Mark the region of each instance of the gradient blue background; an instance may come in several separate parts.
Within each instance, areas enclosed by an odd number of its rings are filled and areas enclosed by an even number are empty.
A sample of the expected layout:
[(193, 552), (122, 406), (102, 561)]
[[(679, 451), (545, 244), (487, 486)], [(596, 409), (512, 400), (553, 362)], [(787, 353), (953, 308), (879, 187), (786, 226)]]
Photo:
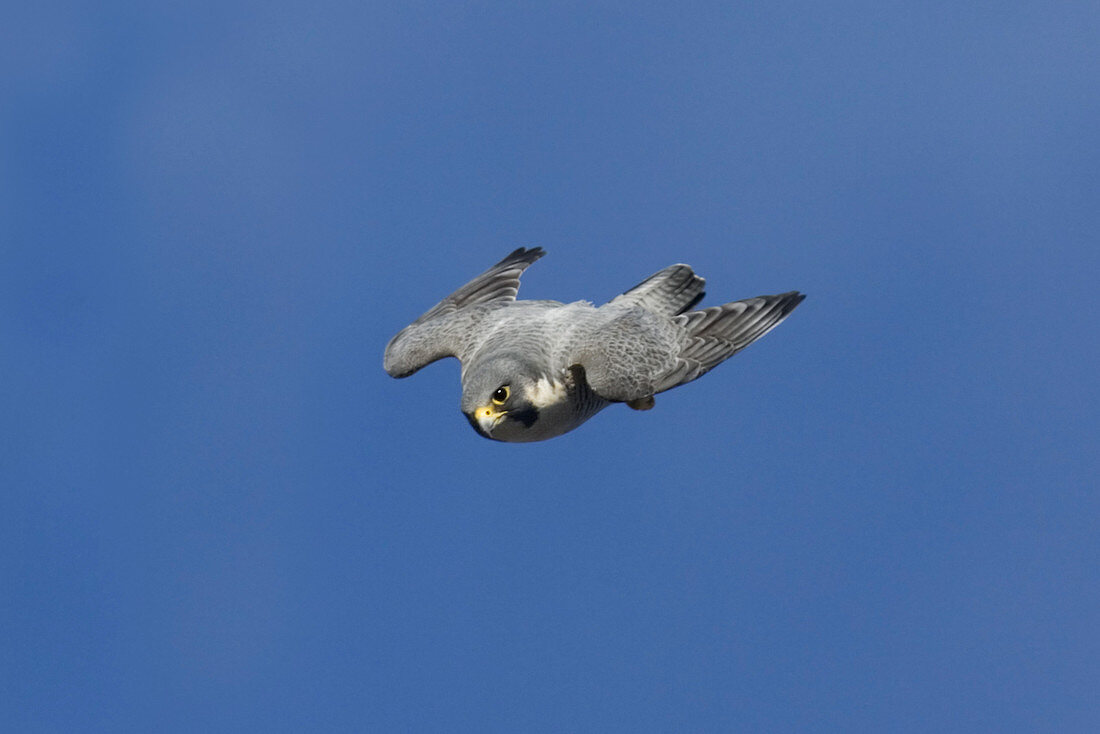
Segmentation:
[[(0, 573), (0, 719), (14, 732), (710, 731), (1100, 731), (1100, 500), (1097, 489), (1100, 172), (1100, 7), (1095, 2), (554, 4), (310, 3), (28, 4), (4, 11), (0, 119)], [(810, 297), (781, 328), (702, 380), (660, 397), (652, 413), (609, 409), (576, 432), (542, 445), (501, 445), (478, 438), (458, 411), (458, 365), (443, 362), (400, 382), (380, 369), (387, 338), (453, 289), (521, 244), (549, 251), (527, 274), (521, 296), (605, 301), (670, 262), (688, 262), (709, 280), (707, 304), (798, 288)]]

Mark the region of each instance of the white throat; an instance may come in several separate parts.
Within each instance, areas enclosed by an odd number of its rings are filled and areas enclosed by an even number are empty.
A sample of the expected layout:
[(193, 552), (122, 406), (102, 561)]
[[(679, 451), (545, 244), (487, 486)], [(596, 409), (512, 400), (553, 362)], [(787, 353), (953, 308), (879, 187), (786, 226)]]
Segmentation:
[(567, 396), (567, 390), (564, 382), (553, 381), (544, 377), (538, 380), (527, 392), (526, 398), (533, 406), (540, 410), (563, 402)]

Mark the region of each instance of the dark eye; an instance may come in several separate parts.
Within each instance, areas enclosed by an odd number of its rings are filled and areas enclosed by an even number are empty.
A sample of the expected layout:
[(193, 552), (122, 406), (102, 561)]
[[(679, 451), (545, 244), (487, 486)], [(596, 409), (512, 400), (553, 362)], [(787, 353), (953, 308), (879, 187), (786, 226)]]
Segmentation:
[(498, 388), (492, 393), (491, 399), (494, 404), (500, 405), (507, 401), (510, 394), (510, 390), (508, 386), (505, 385)]

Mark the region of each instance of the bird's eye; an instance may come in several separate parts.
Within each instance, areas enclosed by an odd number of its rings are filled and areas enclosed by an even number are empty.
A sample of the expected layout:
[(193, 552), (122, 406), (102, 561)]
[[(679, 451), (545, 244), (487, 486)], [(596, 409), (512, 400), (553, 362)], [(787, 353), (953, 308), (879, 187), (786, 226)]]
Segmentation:
[(500, 405), (507, 401), (510, 394), (510, 388), (506, 385), (498, 388), (492, 393), (491, 399), (494, 404)]

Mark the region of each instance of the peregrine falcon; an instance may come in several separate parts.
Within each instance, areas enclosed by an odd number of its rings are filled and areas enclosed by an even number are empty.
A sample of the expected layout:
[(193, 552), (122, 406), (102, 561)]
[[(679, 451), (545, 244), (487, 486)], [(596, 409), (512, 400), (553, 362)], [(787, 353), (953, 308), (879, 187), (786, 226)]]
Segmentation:
[(442, 357), (457, 357), (461, 364), (461, 409), (478, 434), (498, 441), (525, 442), (544, 440), (569, 432), (612, 403), (623, 403), (639, 411), (654, 407), (654, 395), (694, 380), (779, 325), (805, 297), (797, 291), (742, 300), (691, 311), (703, 297), (704, 280), (683, 264), (670, 265), (599, 308), (583, 300), (568, 304), (546, 300), (516, 301), (521, 273), (545, 253), (537, 247), (518, 249), (440, 302), (389, 341), (384, 354), (384, 370), (393, 377), (404, 378)]

